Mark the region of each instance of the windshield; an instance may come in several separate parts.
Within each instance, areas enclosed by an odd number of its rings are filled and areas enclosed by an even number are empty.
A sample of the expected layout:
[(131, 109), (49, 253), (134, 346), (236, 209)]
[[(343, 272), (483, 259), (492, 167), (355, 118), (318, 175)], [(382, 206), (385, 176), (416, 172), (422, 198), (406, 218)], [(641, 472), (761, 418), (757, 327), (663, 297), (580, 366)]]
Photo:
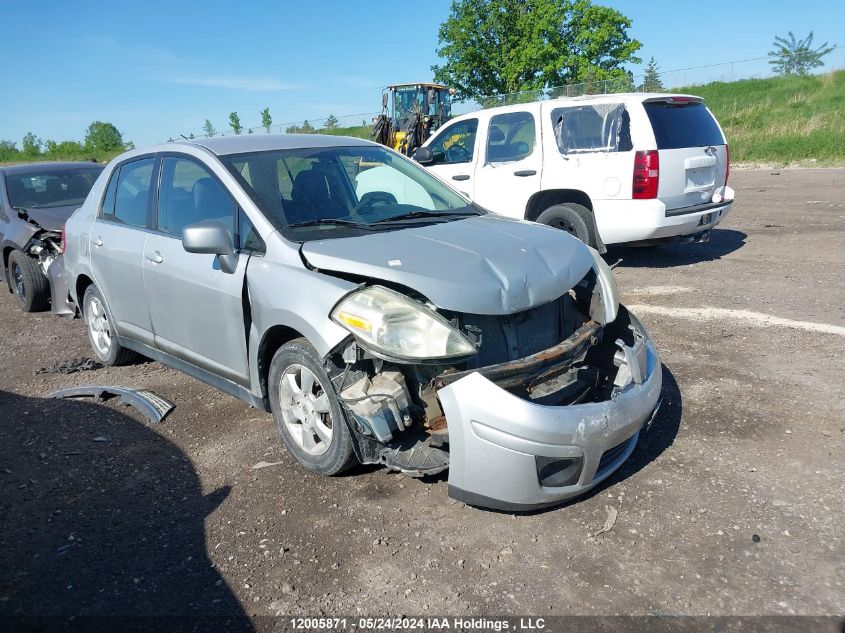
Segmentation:
[(9, 174), (5, 175), (6, 190), (10, 205), (15, 208), (48, 208), (82, 204), (103, 168), (102, 166), (85, 166), (78, 169), (64, 169), (60, 171), (52, 171), (48, 170)]
[(346, 236), (379, 230), (402, 228), (410, 224), (450, 221), (464, 216), (482, 213), (419, 166), (382, 147), (362, 146), (277, 150), (220, 157), (273, 225), (289, 238), (298, 241)]

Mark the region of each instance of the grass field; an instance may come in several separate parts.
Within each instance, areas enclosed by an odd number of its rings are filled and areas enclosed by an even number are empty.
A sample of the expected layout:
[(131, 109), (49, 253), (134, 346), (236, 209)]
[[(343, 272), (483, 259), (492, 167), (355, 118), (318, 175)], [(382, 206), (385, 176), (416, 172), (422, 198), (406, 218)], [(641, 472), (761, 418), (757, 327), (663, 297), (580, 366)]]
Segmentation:
[[(677, 92), (685, 92), (703, 96), (723, 128), (730, 144), (732, 163), (761, 163), (782, 165), (816, 163), (822, 165), (845, 165), (845, 71), (835, 71), (826, 74), (802, 77), (796, 76), (722, 82), (672, 89)], [(22, 162), (29, 160), (88, 160), (95, 158), (104, 163), (114, 155), (85, 153), (80, 155), (26, 157), (20, 154), (10, 158), (0, 157), (0, 161)], [(317, 133), (369, 138), (372, 127), (365, 125), (321, 130)]]
[(729, 141), (732, 161), (737, 162), (792, 164), (814, 159), (822, 163), (839, 164), (845, 163), (845, 70), (820, 75), (801, 77), (797, 76), (742, 80), (733, 82), (718, 82), (675, 90), (702, 96), (721, 124)]

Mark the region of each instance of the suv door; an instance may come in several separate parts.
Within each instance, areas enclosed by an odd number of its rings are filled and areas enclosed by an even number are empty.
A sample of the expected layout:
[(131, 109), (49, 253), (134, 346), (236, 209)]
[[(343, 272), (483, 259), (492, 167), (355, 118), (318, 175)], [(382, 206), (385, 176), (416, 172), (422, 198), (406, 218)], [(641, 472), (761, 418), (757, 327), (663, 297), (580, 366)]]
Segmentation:
[(433, 152), (436, 163), (426, 166), (435, 174), (472, 199), (475, 187), (473, 178), (475, 167), (474, 159), (477, 153), (477, 144), (478, 118), (471, 118), (454, 122), (444, 127), (426, 144)]
[(487, 131), (483, 163), (478, 160), (475, 172), (474, 201), (486, 209), (520, 219), (524, 218), (528, 199), (540, 189), (543, 160), (542, 147), (538, 140), (538, 125), (533, 113), (526, 110), (497, 114), (490, 119)]
[(91, 264), (96, 282), (112, 314), (118, 333), (148, 344), (153, 344), (152, 325), (145, 295), (142, 267), (144, 247), (148, 235), (147, 231), (155, 161), (153, 156), (134, 159), (119, 166), (113, 172), (102, 201), (100, 210), (90, 233), (91, 253)]
[(178, 155), (164, 155), (161, 160), (159, 190), (153, 231), (146, 242), (143, 261), (146, 301), (149, 306), (156, 347), (165, 352), (211, 372), (241, 384), (248, 384), (248, 368), (244, 312), (244, 279), (248, 255), (241, 254), (234, 274), (223, 273), (215, 255), (187, 253), (183, 248), (181, 240), (183, 227), (204, 220), (213, 220), (224, 224), (236, 239), (239, 209), (231, 195), (209, 168), (194, 158)]

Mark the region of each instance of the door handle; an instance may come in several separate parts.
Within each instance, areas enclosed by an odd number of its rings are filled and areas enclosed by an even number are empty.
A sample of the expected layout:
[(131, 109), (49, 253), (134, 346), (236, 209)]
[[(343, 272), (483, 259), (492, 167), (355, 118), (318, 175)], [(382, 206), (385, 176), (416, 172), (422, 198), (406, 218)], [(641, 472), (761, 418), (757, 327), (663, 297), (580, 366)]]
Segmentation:
[(465, 174), (460, 174), (452, 176), (452, 179), (456, 181), (465, 181), (470, 179), (470, 176)]
[(145, 254), (146, 259), (154, 263), (162, 263), (164, 259), (163, 258), (159, 251), (153, 251), (155, 252)]
[(99, 247), (103, 245), (104, 243), (101, 237), (96, 237), (91, 240), (91, 243), (95, 246)]
[(537, 171), (535, 170), (520, 170), (514, 172), (514, 175), (520, 177), (524, 177), (536, 175)]

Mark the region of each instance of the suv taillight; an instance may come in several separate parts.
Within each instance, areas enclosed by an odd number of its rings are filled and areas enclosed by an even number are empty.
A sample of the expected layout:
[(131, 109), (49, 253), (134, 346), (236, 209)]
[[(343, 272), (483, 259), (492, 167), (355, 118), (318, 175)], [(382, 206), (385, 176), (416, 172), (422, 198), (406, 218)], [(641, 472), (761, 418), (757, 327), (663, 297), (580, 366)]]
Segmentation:
[(633, 185), (632, 194), (633, 199), (653, 199), (657, 197), (659, 178), (659, 157), (657, 149), (647, 151), (637, 151), (635, 155), (633, 174)]
[(727, 143), (725, 144), (726, 161), (725, 186), (728, 184), (728, 179), (730, 172), (730, 157), (729, 146)]
[(66, 251), (66, 225), (63, 225), (61, 233), (60, 252), (63, 256)]

